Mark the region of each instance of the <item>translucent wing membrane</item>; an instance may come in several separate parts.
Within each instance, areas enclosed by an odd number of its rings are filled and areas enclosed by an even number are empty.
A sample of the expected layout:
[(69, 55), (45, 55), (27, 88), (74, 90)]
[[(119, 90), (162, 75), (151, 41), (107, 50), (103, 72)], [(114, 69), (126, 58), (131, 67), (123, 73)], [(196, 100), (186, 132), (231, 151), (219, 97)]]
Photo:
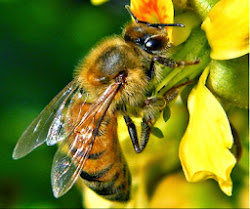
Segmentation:
[(66, 193), (74, 184), (78, 177), (88, 157), (99, 129), (101, 122), (113, 99), (119, 89), (121, 85), (120, 83), (115, 83), (110, 85), (96, 103), (92, 104), (86, 104), (83, 109), (87, 109), (86, 111), (82, 111), (81, 115), (81, 119), (80, 123), (76, 126), (72, 132), (68, 137), (69, 138), (62, 143), (55, 154), (52, 167), (51, 178), (54, 196), (59, 197)]
[(13, 153), (13, 157), (14, 159), (18, 159), (26, 155), (36, 148), (37, 147), (44, 143), (47, 137), (48, 132), (50, 128), (51, 124), (54, 119), (55, 115), (57, 115), (57, 118), (61, 116), (58, 115), (60, 115), (58, 111), (64, 109), (66, 101), (68, 101), (68, 99), (72, 94), (78, 87), (77, 83), (76, 85), (76, 80), (74, 80), (68, 84), (43, 110), (28, 127), (22, 135), (16, 145)]
[(80, 103), (82, 108), (86, 103), (87, 97), (88, 97), (87, 93), (83, 91), (79, 86), (78, 88), (74, 89), (65, 99), (62, 103), (60, 107), (57, 111), (54, 117), (54, 119), (49, 129), (49, 131), (46, 140), (47, 145), (51, 146), (67, 138), (72, 132), (74, 128), (80, 121), (80, 116), (81, 108), (77, 110), (79, 110), (79, 112), (75, 118), (74, 116), (74, 121), (71, 121), (71, 111), (76, 105)]
[(87, 138), (82, 141), (80, 139), (81, 136), (77, 133), (74, 137), (73, 133), (72, 136), (73, 140), (69, 141), (65, 141), (59, 148), (56, 153), (54, 157), (51, 174), (51, 180), (54, 196), (58, 198), (67, 192), (74, 184), (84, 164), (88, 157), (90, 151), (92, 147), (94, 138)]

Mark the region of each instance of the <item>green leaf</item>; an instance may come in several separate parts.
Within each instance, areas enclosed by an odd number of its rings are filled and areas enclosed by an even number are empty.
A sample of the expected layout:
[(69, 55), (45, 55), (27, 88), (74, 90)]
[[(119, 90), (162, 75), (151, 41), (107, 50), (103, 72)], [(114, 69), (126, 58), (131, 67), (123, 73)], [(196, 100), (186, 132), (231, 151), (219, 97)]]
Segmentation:
[(153, 135), (159, 138), (163, 138), (164, 136), (162, 132), (159, 128), (155, 127), (152, 127), (151, 132)]
[(164, 110), (163, 111), (163, 118), (165, 122), (167, 122), (171, 115), (171, 112), (169, 106), (165, 106)]

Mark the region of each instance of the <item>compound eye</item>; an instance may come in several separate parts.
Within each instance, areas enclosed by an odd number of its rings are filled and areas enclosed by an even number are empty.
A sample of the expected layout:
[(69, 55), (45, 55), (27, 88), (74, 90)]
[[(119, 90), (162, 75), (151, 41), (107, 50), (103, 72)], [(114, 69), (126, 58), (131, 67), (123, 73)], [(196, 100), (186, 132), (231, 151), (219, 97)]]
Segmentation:
[(157, 35), (153, 35), (155, 36), (152, 36), (146, 39), (144, 43), (144, 48), (145, 46), (146, 51), (150, 52), (159, 51), (163, 50), (167, 48), (168, 40), (169, 39), (165, 36)]
[(145, 44), (146, 48), (150, 50), (157, 50), (162, 48), (162, 44), (161, 40), (153, 38), (148, 40), (147, 40)]

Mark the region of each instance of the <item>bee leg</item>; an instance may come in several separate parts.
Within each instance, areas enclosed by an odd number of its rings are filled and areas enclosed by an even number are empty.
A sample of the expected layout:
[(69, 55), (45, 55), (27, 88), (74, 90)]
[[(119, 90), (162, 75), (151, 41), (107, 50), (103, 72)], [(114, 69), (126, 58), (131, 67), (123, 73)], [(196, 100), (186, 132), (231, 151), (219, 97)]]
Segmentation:
[(155, 76), (155, 74), (154, 62), (155, 62), (152, 58), (149, 69), (146, 71), (146, 75), (149, 81), (150, 80)]
[(139, 153), (143, 151), (146, 146), (147, 143), (149, 138), (150, 131), (151, 129), (149, 125), (143, 117), (142, 127), (141, 138), (141, 143), (139, 144), (137, 132), (136, 127), (134, 123), (131, 118), (127, 115), (124, 116), (124, 117), (126, 124), (127, 125), (129, 134), (132, 141), (133, 146), (136, 153)]
[(131, 118), (127, 115), (126, 116), (125, 114), (124, 119), (128, 128), (128, 131), (133, 144), (134, 149), (138, 154), (140, 151), (140, 147), (138, 141), (136, 126), (135, 125)]
[(180, 67), (184, 67), (186, 65), (192, 65), (197, 64), (201, 61), (197, 60), (193, 61), (175, 61), (171, 59), (159, 56), (155, 56), (157, 57), (153, 57), (153, 59), (151, 61), (149, 69), (146, 71), (146, 75), (148, 79), (149, 80), (150, 80), (155, 76), (155, 72), (154, 63), (157, 62), (168, 67), (175, 68)]
[(144, 150), (148, 142), (151, 131), (151, 126), (149, 122), (149, 120), (148, 122), (144, 116), (143, 119), (143, 120), (141, 124), (141, 144), (140, 149), (141, 147), (141, 153)]
[(164, 98), (166, 102), (166, 106), (168, 104), (175, 99), (179, 92), (181, 87), (192, 84), (193, 82), (194, 81), (187, 80), (187, 81), (176, 86), (174, 86), (167, 91), (165, 91), (167, 92), (163, 94), (163, 98)]
[(197, 59), (193, 61), (175, 61), (169, 58), (161, 57), (162, 56), (157, 56), (152, 59), (155, 62), (157, 62), (161, 64), (171, 68), (184, 67), (186, 65), (192, 65), (197, 64), (201, 61)]

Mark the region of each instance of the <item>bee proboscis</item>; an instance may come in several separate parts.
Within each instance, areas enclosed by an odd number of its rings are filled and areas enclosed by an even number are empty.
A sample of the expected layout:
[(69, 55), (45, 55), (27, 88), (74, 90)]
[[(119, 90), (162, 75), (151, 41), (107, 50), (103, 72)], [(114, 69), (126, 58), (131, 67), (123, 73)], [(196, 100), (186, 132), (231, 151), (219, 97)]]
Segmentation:
[[(121, 37), (116, 36), (105, 40), (97, 45), (77, 68), (77, 74), (74, 80), (65, 87), (45, 108), (31, 124), (21, 136), (13, 152), (13, 158), (17, 159), (26, 155), (45, 142), (49, 146), (59, 143), (59, 147), (54, 157), (52, 168), (51, 177), (53, 192), (55, 197), (59, 197), (66, 193), (80, 176), (87, 186), (106, 199), (118, 201), (129, 201), (131, 180), (129, 169), (120, 147), (117, 135), (117, 117), (120, 113), (124, 118), (133, 144), (134, 150), (138, 153), (143, 151), (148, 141), (152, 127), (159, 114), (164, 107), (166, 98), (148, 96), (152, 90), (152, 83), (159, 79), (155, 79), (155, 62), (170, 67), (175, 67), (196, 63), (183, 61), (177, 62), (167, 58), (164, 54), (171, 45), (167, 33), (165, 26), (184, 26), (180, 24), (152, 24), (138, 20), (130, 10), (128, 5), (126, 8), (135, 21), (126, 25)], [(140, 140), (138, 138), (136, 128), (130, 116), (142, 115)]]

